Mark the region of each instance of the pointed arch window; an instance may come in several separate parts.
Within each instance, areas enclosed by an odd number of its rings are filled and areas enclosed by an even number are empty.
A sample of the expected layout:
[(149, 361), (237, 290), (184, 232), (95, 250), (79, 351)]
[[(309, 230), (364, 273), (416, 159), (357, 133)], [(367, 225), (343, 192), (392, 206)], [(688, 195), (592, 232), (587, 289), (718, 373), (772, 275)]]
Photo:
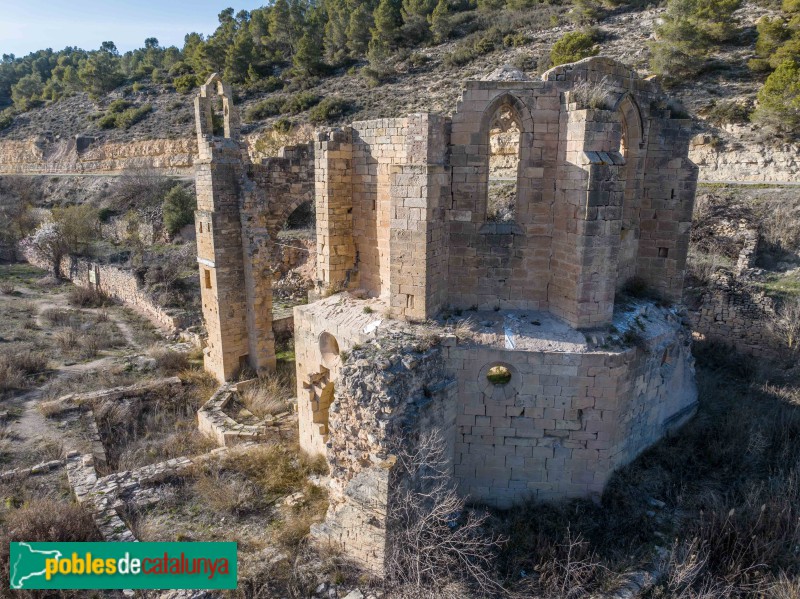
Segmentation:
[(522, 127), (516, 111), (508, 102), (498, 107), (491, 121), (489, 131), (489, 164), (487, 198), (487, 222), (510, 223), (516, 222), (518, 203), (518, 186)]

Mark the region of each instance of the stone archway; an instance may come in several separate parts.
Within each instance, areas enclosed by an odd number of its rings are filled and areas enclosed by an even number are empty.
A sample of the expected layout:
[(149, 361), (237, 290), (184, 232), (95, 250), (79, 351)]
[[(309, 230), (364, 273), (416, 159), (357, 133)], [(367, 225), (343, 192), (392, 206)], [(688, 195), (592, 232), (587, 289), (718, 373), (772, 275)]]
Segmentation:
[(625, 94), (617, 105), (622, 127), (622, 133), (620, 150), (625, 162), (620, 174), (624, 184), (622, 207), (622, 220), (620, 234), (620, 247), (617, 270), (616, 289), (620, 289), (636, 275), (641, 219), (641, 193), (643, 188), (645, 147), (643, 126), (640, 110), (630, 94)]

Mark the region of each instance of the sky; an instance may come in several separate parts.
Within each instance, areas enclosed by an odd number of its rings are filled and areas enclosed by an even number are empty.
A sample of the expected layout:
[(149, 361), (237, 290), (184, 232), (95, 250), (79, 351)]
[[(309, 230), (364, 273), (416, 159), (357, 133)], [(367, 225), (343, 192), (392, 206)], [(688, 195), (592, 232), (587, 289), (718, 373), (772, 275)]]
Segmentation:
[(237, 0), (236, 5), (225, 0), (0, 0), (0, 54), (14, 54), (19, 57), (43, 48), (62, 49), (67, 46), (77, 46), (87, 50), (97, 49), (103, 41), (113, 41), (121, 53), (144, 45), (144, 39), (155, 36), (162, 46), (175, 45), (182, 48), (185, 33), (194, 32), (212, 34), (218, 24), (217, 14), (232, 5), (236, 12), (243, 9), (250, 10), (267, 4), (267, 0)]

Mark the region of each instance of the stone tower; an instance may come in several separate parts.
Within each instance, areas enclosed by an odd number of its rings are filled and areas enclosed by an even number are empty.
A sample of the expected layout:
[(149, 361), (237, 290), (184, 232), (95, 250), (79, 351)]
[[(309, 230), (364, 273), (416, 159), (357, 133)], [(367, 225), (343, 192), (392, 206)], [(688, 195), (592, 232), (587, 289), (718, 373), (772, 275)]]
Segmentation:
[[(249, 221), (244, 210), (250, 184), (247, 178), (248, 164), (246, 146), (240, 142), (237, 112), (233, 105), (231, 89), (214, 73), (202, 87), (195, 101), (195, 113), (199, 154), (196, 166), (197, 209), (196, 216), (198, 259), (200, 273), (202, 308), (208, 339), (204, 357), (205, 367), (221, 381), (227, 380), (244, 366), (250, 366), (258, 372), (275, 369), (274, 338), (272, 332), (271, 279), (266, 261), (268, 237), (266, 231)], [(221, 109), (221, 120), (215, 112), (216, 108)]]

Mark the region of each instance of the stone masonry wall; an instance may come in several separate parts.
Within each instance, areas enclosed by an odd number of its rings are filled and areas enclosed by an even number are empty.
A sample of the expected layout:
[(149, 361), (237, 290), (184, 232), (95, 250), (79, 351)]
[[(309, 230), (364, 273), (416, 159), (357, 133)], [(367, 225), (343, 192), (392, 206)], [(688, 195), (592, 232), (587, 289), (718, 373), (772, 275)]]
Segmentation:
[(390, 224), (393, 217), (391, 209), (391, 197), (392, 173), (395, 166), (406, 163), (406, 151), (405, 142), (407, 134), (408, 118), (380, 119), (353, 123), (353, 176), (352, 180), (353, 214), (353, 235), (357, 253), (358, 285), (372, 295), (388, 299), (390, 290)]
[[(156, 326), (171, 332), (176, 332), (192, 324), (190, 315), (162, 308), (154, 303), (151, 297), (141, 286), (133, 273), (113, 266), (96, 263), (77, 257), (67, 256), (62, 259), (60, 269), (62, 277), (82, 287), (95, 288), (105, 295), (121, 302), (146, 318)], [(40, 260), (29, 252), (24, 258), (30, 263), (37, 267), (49, 270), (51, 265), (46, 261)]]
[(706, 339), (733, 346), (737, 351), (747, 354), (765, 357), (785, 356), (785, 348), (770, 328), (770, 323), (775, 317), (775, 302), (769, 297), (756, 291), (745, 282), (738, 281), (734, 274), (721, 271), (717, 271), (703, 290), (699, 298), (693, 298), (688, 314), (691, 329)]
[[(696, 404), (692, 362), (686, 336), (680, 334), (680, 321), (656, 315), (652, 318), (658, 322), (645, 350), (633, 347), (622, 351), (577, 353), (512, 351), (466, 344), (447, 348), (447, 363), (458, 379), (458, 409), (454, 469), (462, 492), (474, 500), (505, 509), (528, 499), (547, 500), (600, 494), (611, 473), (662, 437), (671, 418), (679, 414), (679, 424), (691, 413), (682, 412)], [(499, 364), (511, 370), (511, 381), (505, 385), (493, 385), (486, 377), (489, 369)]]
[(376, 575), (382, 575), (385, 567), (385, 554), (391, 543), (391, 515), (395, 489), (402, 484), (413, 484), (414, 481), (401, 481), (395, 468), (397, 451), (405, 447), (414, 448), (423, 433), (437, 428), (447, 445), (446, 454), (452, 455), (455, 426), (455, 409), (454, 386), (446, 371), (440, 348), (423, 346), (413, 335), (396, 332), (382, 337), (382, 343), (353, 349), (350, 357), (340, 370), (334, 402), (331, 406), (328, 460), (331, 468), (331, 503), (325, 523), (313, 529), (314, 538), (338, 544), (349, 557), (356, 560)]

